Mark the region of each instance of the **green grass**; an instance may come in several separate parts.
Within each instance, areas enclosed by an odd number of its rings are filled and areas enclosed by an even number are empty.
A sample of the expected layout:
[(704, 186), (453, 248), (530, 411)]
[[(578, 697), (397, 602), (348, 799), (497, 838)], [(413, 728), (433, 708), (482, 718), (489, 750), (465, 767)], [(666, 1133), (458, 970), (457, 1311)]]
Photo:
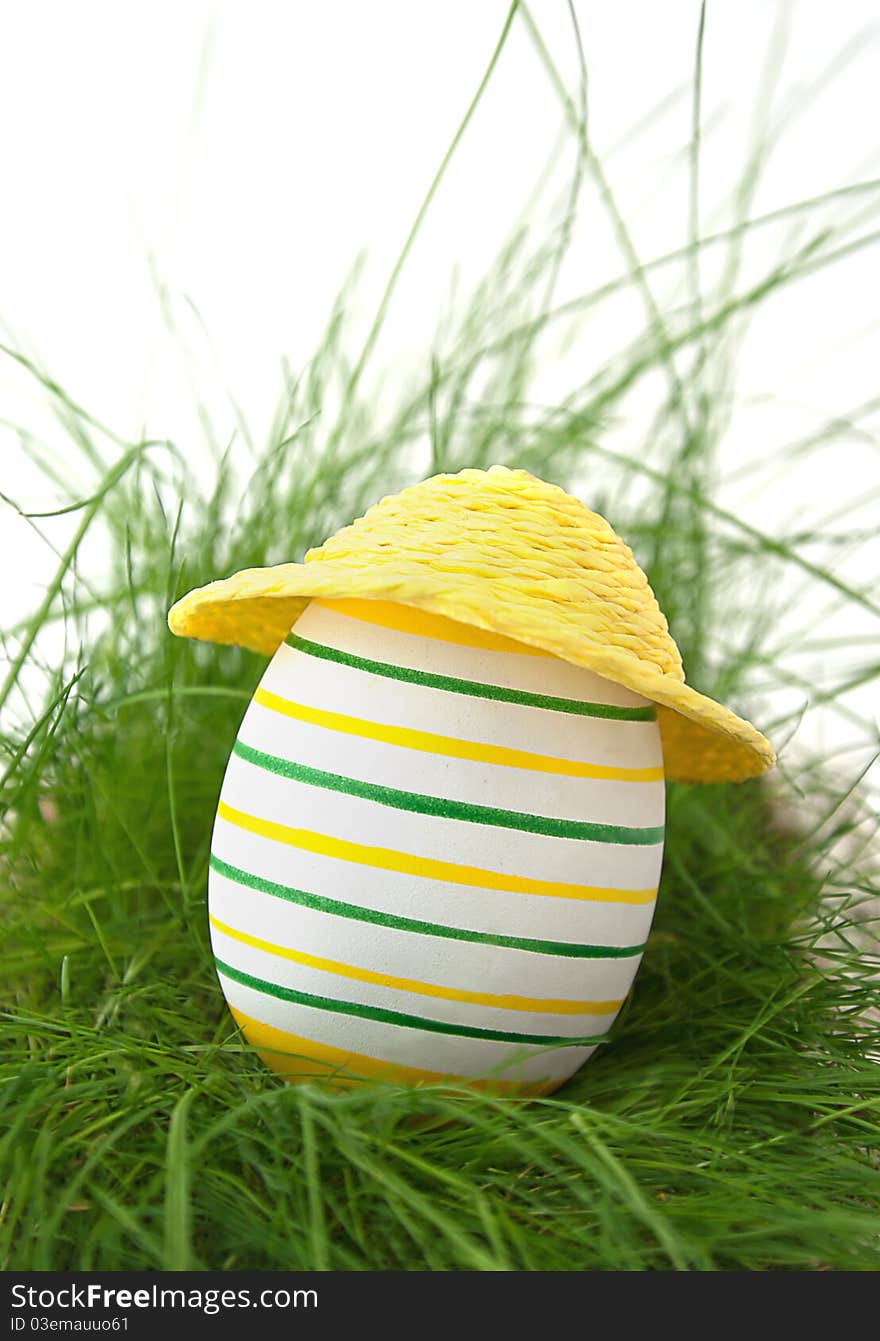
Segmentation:
[[(32, 617), (7, 632), (0, 762), (0, 902), (3, 917), (0, 1082), (0, 1264), (7, 1268), (652, 1269), (877, 1268), (880, 1190), (876, 898), (873, 828), (858, 780), (838, 761), (787, 748), (774, 776), (739, 786), (669, 789), (667, 850), (658, 910), (645, 961), (609, 1042), (557, 1096), (528, 1103), (432, 1088), (410, 1091), (380, 1084), (344, 1097), (278, 1083), (238, 1038), (222, 1001), (209, 952), (205, 898), (210, 828), (226, 757), (263, 663), (248, 653), (173, 640), (164, 624), (168, 605), (191, 586), (242, 567), (295, 558), (377, 498), (434, 471), (505, 462), (572, 486), (632, 543), (671, 622), (693, 684), (743, 709), (781, 688), (797, 703), (758, 720), (784, 746), (804, 712), (838, 711), (862, 744), (877, 735), (848, 705), (843, 691), (877, 676), (875, 649), (853, 665), (853, 643), (818, 640), (820, 617), (858, 609), (872, 636), (878, 611), (871, 580), (856, 588), (838, 574), (838, 557), (859, 533), (858, 494), (846, 516), (797, 534), (765, 534), (717, 502), (718, 453), (749, 318), (782, 292), (876, 241), (877, 183), (858, 183), (759, 218), (751, 210), (766, 140), (732, 180), (727, 224), (708, 236), (698, 230), (701, 41), (697, 41), (689, 243), (673, 256), (640, 259), (587, 135), (584, 87), (567, 94), (530, 15), (520, 10), (573, 128), (578, 161), (559, 227), (539, 246), (519, 230), (478, 292), (444, 329), (394, 409), (380, 414), (370, 372), (385, 313), (446, 159), (408, 237), (365, 343), (351, 348), (342, 295), (312, 364), (289, 377), (266, 443), (248, 446), (243, 430), (230, 448), (204, 411), (206, 472), (179, 443), (124, 441), (16, 350), (5, 352), (43, 386), (58, 432), (45, 446), (22, 428), (21, 446), (56, 482), (67, 517), (34, 520), (58, 547), (58, 573)], [(644, 334), (599, 360), (587, 342), (582, 381), (552, 407), (530, 399), (533, 373), (620, 292), (636, 293), (645, 307)], [(606, 211), (617, 233), (624, 268), (599, 289), (561, 305), (553, 297), (564, 251), (586, 208)], [(867, 415), (866, 407), (841, 413), (798, 443), (772, 445), (758, 471), (793, 473)], [(779, 615), (792, 602), (803, 611), (803, 646), (822, 647), (828, 683), (813, 685), (780, 641)], [(660, 375), (656, 412), (625, 455), (604, 445), (605, 426), (632, 417), (632, 394)], [(787, 226), (777, 261), (746, 283), (744, 259), (754, 233)], [(87, 499), (64, 492), (72, 460), (95, 479)], [(677, 301), (661, 303), (654, 286), (671, 271), (683, 277)], [(713, 284), (702, 282), (700, 259), (723, 255)], [(100, 536), (100, 564), (85, 557)]]

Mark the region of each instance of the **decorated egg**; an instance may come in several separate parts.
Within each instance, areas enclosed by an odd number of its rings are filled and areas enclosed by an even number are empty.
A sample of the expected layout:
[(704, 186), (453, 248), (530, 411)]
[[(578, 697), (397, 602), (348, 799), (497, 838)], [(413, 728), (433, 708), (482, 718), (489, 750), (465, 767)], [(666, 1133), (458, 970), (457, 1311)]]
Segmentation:
[(209, 890), (211, 936), (220, 982), (236, 1021), (270, 1064), (286, 1074), (386, 1075), (409, 1082), (480, 1076), (537, 1088), (559, 1084), (579, 1066), (615, 1018), (638, 966), (654, 907), (662, 854), (664, 809), (662, 750), (654, 708), (641, 696), (517, 642), (397, 604), (368, 600), (312, 601), (275, 654), (244, 717), (225, 776), (213, 835)]
[(569, 495), (526, 474), (497, 468), (435, 478), (383, 501), (300, 563), (249, 571), (190, 593), (170, 613), (174, 632), (251, 646), (272, 656), (241, 723), (223, 781), (212, 837), (208, 901), (211, 939), (219, 981), (235, 1021), (269, 1066), (287, 1078), (343, 1086), (377, 1079), (413, 1084), (455, 1081), (511, 1092), (546, 1093), (563, 1083), (601, 1043), (631, 988), (653, 919), (664, 841), (664, 775), (701, 781), (752, 776), (772, 764), (772, 749), (755, 728), (685, 684), (679, 655), (643, 573), (609, 525)]

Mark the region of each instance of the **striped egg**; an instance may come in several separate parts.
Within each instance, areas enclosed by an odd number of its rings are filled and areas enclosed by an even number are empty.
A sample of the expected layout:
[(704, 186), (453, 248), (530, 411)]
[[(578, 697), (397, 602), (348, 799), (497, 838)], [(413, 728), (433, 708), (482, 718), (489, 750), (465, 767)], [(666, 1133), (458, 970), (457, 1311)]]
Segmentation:
[(661, 740), (652, 704), (626, 689), (526, 645), (408, 607), (376, 600), (311, 601), (275, 654), (245, 714), (225, 774), (212, 841), (208, 898), (212, 943), (222, 989), (238, 1026), (271, 1068), (288, 1078), (346, 1085), (371, 1077), (413, 1084), (450, 1080), (530, 1093), (553, 1091), (585, 1061), (611, 1025), (632, 985), (652, 919), (663, 852), (664, 792)]

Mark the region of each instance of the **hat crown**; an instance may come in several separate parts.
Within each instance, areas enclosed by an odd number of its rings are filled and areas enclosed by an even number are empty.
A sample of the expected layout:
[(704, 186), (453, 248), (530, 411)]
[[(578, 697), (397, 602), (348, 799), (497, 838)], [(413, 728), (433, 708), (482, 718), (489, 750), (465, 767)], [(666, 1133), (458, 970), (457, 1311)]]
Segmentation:
[(434, 593), (438, 575), (448, 574), (458, 619), (469, 612), (477, 624), (486, 623), (480, 612), (490, 596), (496, 618), (507, 606), (516, 607), (520, 641), (530, 642), (526, 611), (534, 612), (537, 644), (546, 645), (546, 620), (549, 613), (562, 631), (628, 654), (659, 673), (684, 681), (681, 657), (645, 575), (629, 549), (604, 519), (559, 487), (538, 479), (526, 471), (494, 466), (488, 470), (467, 469), (455, 474), (440, 474), (375, 503), (363, 516), (306, 555), (306, 563), (363, 563), (367, 557), (377, 576), (390, 569), (404, 582), (411, 602), (421, 574), (430, 576)]

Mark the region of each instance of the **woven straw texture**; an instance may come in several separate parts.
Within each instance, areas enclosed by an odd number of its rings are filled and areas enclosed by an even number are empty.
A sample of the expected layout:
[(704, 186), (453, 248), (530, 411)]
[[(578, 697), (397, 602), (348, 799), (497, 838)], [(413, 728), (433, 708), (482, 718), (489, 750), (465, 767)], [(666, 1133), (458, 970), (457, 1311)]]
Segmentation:
[(775, 763), (771, 745), (750, 723), (686, 685), (680, 655), (645, 576), (630, 551), (605, 520), (563, 490), (522, 471), (498, 466), (434, 477), (378, 502), (365, 515), (307, 554), (304, 563), (246, 570), (188, 593), (169, 612), (169, 626), (175, 634), (245, 647), (272, 656), (310, 598), (372, 598), (399, 602), (519, 640), (617, 682), (657, 703), (667, 777), (685, 782), (736, 781), (761, 774)]

